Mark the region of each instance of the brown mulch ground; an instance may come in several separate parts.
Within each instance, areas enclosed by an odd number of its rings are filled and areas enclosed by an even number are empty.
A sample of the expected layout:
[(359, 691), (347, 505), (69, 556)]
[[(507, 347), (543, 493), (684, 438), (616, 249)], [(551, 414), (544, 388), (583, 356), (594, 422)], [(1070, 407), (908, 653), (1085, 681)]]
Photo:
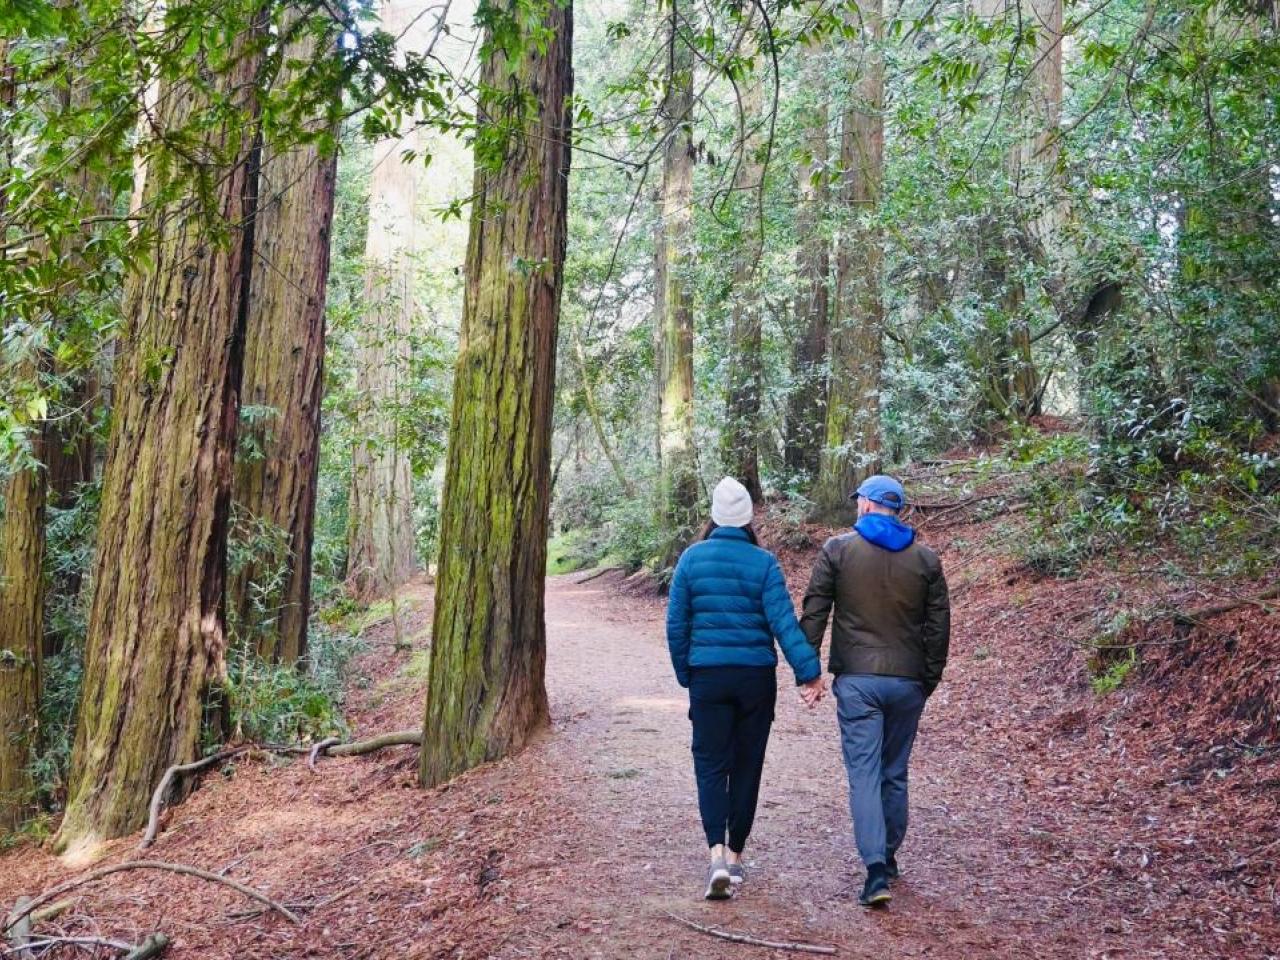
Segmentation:
[[(394, 748), (369, 757), (324, 760), (314, 775), (301, 763), (248, 758), (206, 775), (198, 792), (167, 816), (166, 828), (149, 856), (220, 871), (286, 902), (303, 917), (297, 927), (229, 891), (194, 879), (151, 873), (124, 873), (79, 890), (76, 906), (42, 930), (140, 941), (152, 929), (174, 937), (173, 958), (765, 957), (772, 951), (715, 940), (672, 923), (667, 912), (759, 936), (834, 944), (844, 957), (1265, 958), (1280, 955), (1280, 769), (1277, 745), (1280, 650), (1277, 618), (1256, 607), (1238, 611), (1176, 642), (1145, 647), (1142, 667), (1116, 692), (1100, 697), (1089, 688), (1082, 642), (1097, 632), (1098, 612), (1151, 583), (1105, 571), (1075, 581), (1037, 579), (982, 544), (981, 526), (962, 525), (929, 535), (944, 552), (957, 609), (952, 664), (924, 719), (913, 768), (912, 827), (902, 858), (905, 873), (890, 911), (868, 915), (855, 904), (861, 875), (854, 862), (831, 702), (812, 712), (801, 707), (785, 670), (746, 888), (726, 905), (699, 901), (703, 863), (689, 755), (685, 698), (669, 673), (657, 598), (618, 593), (615, 574), (578, 586), (570, 576), (549, 581), (547, 610), (553, 729), (521, 756), (473, 772), (436, 791), (417, 790), (413, 748)], [(356, 735), (412, 726), (421, 718), (423, 656), (378, 643), (363, 659), (350, 706)], [(0, 904), (40, 890), (75, 872), (28, 846), (0, 855)], [(405, 634), (424, 644), (430, 589), (418, 584)], [(813, 548), (783, 552), (794, 588), (801, 589)], [(108, 848), (106, 863), (135, 857), (133, 837)]]

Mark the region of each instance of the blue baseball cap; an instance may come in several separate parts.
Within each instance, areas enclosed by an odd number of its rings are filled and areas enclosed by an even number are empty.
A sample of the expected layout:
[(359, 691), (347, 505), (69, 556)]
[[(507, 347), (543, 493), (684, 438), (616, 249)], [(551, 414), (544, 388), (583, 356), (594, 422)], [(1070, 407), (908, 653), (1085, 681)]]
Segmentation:
[(886, 475), (873, 475), (865, 480), (850, 498), (862, 497), (895, 511), (901, 510), (906, 504), (905, 491), (902, 484), (894, 478)]

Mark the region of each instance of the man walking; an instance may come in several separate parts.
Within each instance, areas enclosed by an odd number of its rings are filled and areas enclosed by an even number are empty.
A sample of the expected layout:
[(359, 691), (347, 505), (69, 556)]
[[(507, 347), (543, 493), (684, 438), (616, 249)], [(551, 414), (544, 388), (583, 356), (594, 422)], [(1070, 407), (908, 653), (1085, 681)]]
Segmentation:
[(815, 564), (805, 596), (801, 625), (811, 645), (820, 650), (832, 604), (835, 608), (829, 661), (836, 701), (855, 837), (868, 876), (859, 902), (866, 906), (885, 905), (891, 898), (888, 882), (899, 875), (895, 855), (903, 840), (908, 823), (908, 767), (910, 754), (925, 701), (940, 682), (948, 655), (950, 619), (947, 585), (937, 553), (915, 541), (915, 531), (897, 518), (907, 501), (900, 481), (879, 474), (866, 480), (855, 492), (859, 516), (853, 531), (827, 540)]

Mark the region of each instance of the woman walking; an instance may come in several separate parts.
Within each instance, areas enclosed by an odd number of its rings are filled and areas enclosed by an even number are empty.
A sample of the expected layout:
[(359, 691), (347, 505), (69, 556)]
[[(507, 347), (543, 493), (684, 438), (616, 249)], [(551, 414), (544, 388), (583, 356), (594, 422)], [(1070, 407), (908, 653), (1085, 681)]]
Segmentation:
[(752, 502), (747, 489), (726, 476), (713, 491), (711, 520), (702, 540), (687, 549), (678, 562), (671, 585), (667, 617), (667, 639), (678, 683), (689, 690), (692, 747), (701, 817), (711, 857), (705, 899), (725, 899), (745, 877), (742, 854), (754, 820), (761, 774), (776, 700), (776, 640), (795, 675), (803, 698), (811, 707), (821, 699), (823, 688), (819, 658), (799, 628), (781, 570), (773, 554), (759, 547), (752, 526)]

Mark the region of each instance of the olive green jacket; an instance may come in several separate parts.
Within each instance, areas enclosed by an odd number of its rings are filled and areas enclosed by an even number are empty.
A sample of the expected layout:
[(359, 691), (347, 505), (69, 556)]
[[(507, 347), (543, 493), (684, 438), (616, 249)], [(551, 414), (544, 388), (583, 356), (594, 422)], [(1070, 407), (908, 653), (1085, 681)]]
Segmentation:
[(815, 650), (820, 651), (831, 609), (835, 607), (829, 665), (832, 674), (870, 674), (900, 676), (920, 680), (930, 694), (940, 681), (948, 658), (950, 623), (948, 588), (937, 553), (917, 541), (898, 552), (879, 547), (853, 531), (827, 540), (813, 569), (804, 600), (801, 627)]

